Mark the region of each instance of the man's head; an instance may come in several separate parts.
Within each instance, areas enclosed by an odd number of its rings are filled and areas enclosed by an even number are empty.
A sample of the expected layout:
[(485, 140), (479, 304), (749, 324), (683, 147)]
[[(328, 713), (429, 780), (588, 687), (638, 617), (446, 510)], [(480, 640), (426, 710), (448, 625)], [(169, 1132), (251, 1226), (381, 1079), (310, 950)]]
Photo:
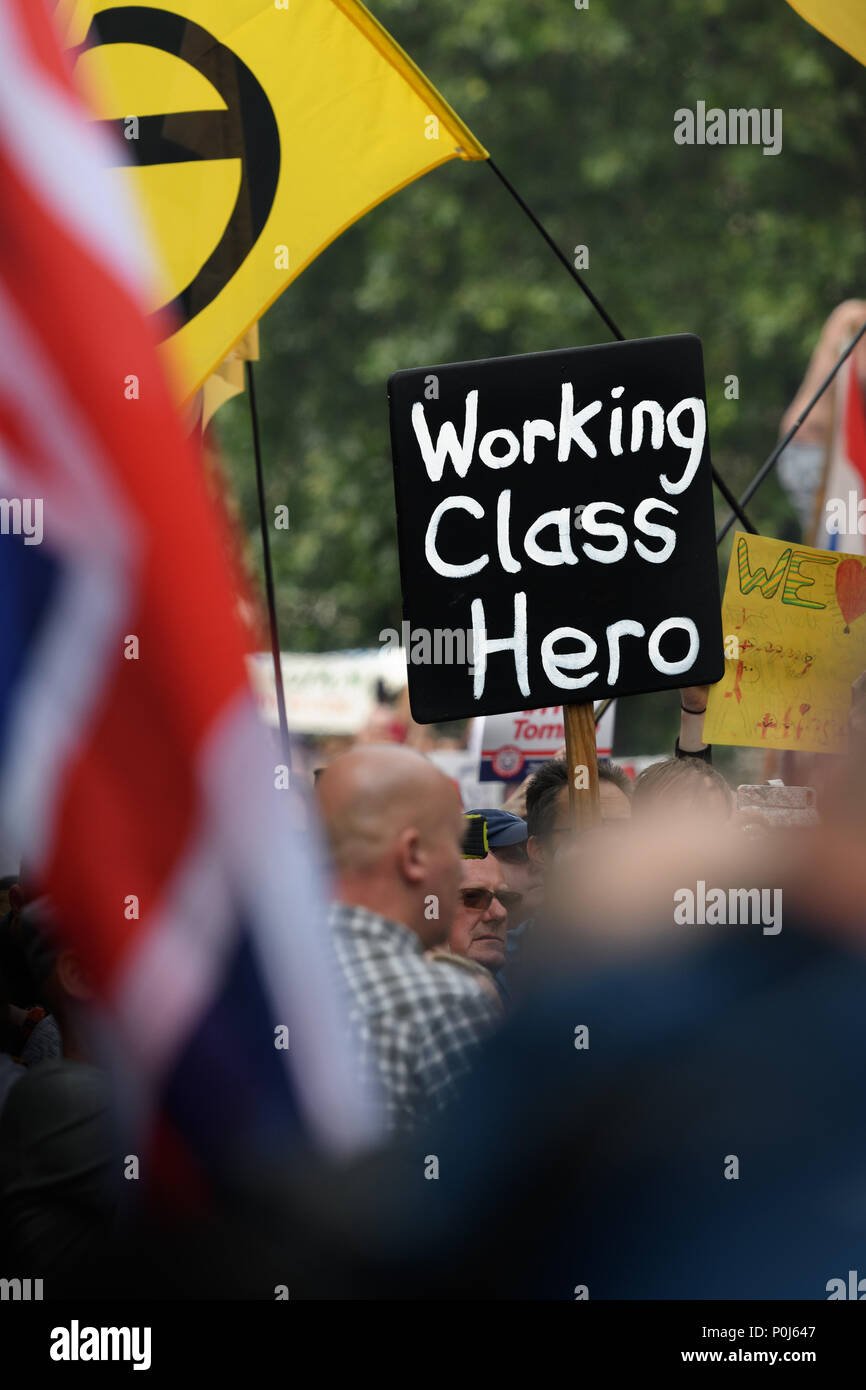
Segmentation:
[[(527, 790), (528, 853), (533, 862), (542, 869), (550, 868), (557, 850), (565, 845), (575, 830), (571, 816), (567, 764), (561, 759), (554, 759), (542, 765), (534, 775)], [(629, 819), (631, 814), (630, 798), (631, 784), (626, 774), (614, 764), (604, 761), (598, 767), (601, 822), (610, 823)]]
[(507, 887), (521, 896), (521, 901), (510, 915), (509, 927), (513, 927), (533, 912), (538, 905), (540, 894), (541, 877), (537, 866), (529, 857), (527, 849), (528, 831), (525, 820), (502, 809), (485, 808), (477, 812), (468, 813), (482, 815), (486, 820), (487, 838), (490, 851), (498, 860), (502, 873), (502, 877)]
[(485, 857), (464, 860), (459, 902), (448, 933), (448, 944), (453, 953), (464, 956), (495, 972), (504, 964), (506, 951), (506, 935), (509, 925), (509, 914), (516, 905), (519, 895), (509, 889), (500, 864), (494, 854), (490, 853)]
[(658, 812), (673, 814), (696, 814), (707, 820), (725, 822), (731, 818), (734, 802), (733, 795), (725, 779), (718, 771), (701, 759), (687, 757), (660, 761), (644, 769), (635, 782), (633, 802), (634, 815), (643, 817)]
[(460, 879), (463, 821), (458, 794), (453, 783), (424, 756), (398, 744), (361, 746), (335, 759), (318, 777), (316, 791), (330, 846), (338, 899), (375, 911), (410, 928), (426, 946), (438, 945), (455, 910)]

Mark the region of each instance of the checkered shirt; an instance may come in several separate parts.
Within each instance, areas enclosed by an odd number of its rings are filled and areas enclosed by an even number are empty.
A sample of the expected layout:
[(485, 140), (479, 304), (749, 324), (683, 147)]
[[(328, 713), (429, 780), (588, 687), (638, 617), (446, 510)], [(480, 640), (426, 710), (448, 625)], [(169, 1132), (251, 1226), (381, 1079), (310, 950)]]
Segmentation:
[(384, 1099), (387, 1125), (392, 1131), (412, 1129), (425, 1114), (440, 1110), (454, 1098), (458, 1084), (473, 1063), (479, 1044), (502, 1017), (498, 1001), (470, 974), (445, 963), (426, 960), (419, 938), (404, 926), (362, 907), (336, 903), (332, 908), (330, 922), (340, 969), (347, 989), (353, 1040), (358, 1051), (357, 1074), (360, 1083)]

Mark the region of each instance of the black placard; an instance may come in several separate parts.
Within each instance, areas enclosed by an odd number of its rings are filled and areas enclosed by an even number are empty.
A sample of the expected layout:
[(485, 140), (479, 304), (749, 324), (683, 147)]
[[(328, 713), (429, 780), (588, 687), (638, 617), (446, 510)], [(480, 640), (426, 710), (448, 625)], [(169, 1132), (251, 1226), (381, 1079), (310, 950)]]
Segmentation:
[(400, 371), (388, 380), (410, 705), (416, 721), (427, 722), (716, 682), (723, 674), (723, 650), (701, 341), (691, 334)]

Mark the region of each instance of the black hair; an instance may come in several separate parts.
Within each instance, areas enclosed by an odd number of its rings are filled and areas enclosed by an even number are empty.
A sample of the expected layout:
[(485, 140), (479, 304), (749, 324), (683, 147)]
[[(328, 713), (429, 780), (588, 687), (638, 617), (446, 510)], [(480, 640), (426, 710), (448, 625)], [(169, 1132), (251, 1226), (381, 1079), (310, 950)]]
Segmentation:
[[(553, 759), (541, 765), (531, 779), (526, 794), (526, 816), (528, 835), (543, 839), (550, 833), (555, 815), (556, 800), (560, 793), (568, 784), (568, 769), (563, 759)], [(630, 799), (632, 791), (631, 780), (622, 768), (606, 759), (598, 763), (598, 780), (612, 782)]]
[(528, 786), (526, 796), (526, 817), (528, 836), (543, 839), (549, 835), (555, 815), (556, 801), (562, 789), (568, 785), (568, 775), (565, 762), (560, 759), (553, 759), (543, 764), (535, 773)]
[(627, 798), (631, 799), (633, 788), (633, 782), (623, 768), (607, 759), (598, 764), (598, 772), (599, 780), (612, 782), (622, 791)]

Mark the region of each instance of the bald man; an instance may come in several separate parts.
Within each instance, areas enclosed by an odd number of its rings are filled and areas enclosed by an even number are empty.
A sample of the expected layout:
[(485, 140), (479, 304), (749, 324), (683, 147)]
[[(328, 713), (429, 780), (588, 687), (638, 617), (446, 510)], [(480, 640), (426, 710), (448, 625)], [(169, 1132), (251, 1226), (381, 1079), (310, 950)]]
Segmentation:
[(331, 920), (337, 956), (349, 996), (351, 1025), (360, 1041), (358, 1080), (382, 1095), (390, 1130), (405, 1131), (452, 1100), (485, 1035), (501, 1016), (497, 1003), (474, 977), (422, 956), (425, 949), (440, 944), (457, 906), (462, 864), (463, 815), (455, 785), (421, 754), (398, 745), (359, 747), (336, 759), (318, 778), (317, 794), (331, 850), (335, 899)]

